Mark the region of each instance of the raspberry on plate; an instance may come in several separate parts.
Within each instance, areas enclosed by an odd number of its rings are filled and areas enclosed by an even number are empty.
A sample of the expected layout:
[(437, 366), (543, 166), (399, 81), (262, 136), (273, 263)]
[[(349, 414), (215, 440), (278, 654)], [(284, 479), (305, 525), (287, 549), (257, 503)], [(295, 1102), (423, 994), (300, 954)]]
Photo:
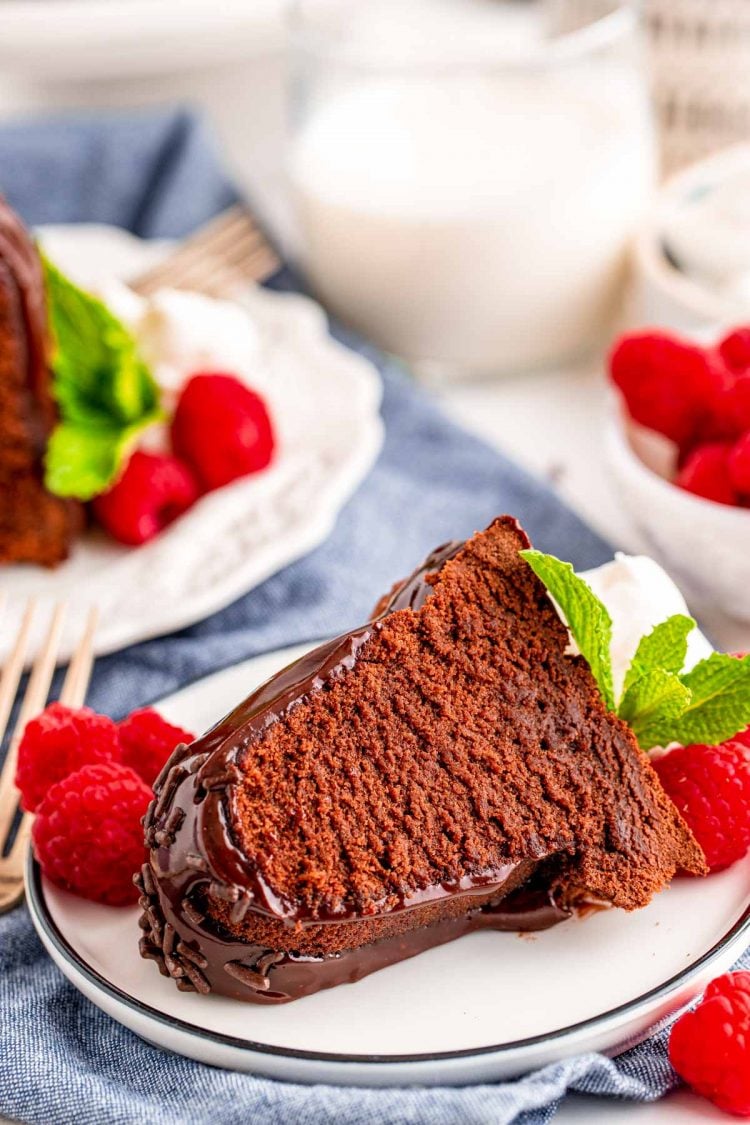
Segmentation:
[(714, 747), (699, 745), (676, 748), (652, 762), (665, 790), (676, 806), (704, 851), (709, 868), (713, 872), (727, 867), (745, 855), (750, 845), (750, 746), (738, 739), (733, 739)]
[(131, 880), (146, 856), (141, 821), (153, 796), (152, 791), (132, 769), (118, 764), (86, 765), (51, 787), (39, 807), (31, 829), (34, 851), (43, 873), (55, 884), (80, 896), (109, 905), (127, 905), (137, 900), (138, 893)]
[(149, 541), (188, 509), (197, 499), (198, 489), (188, 468), (175, 457), (141, 451), (132, 454), (124, 472), (112, 488), (94, 499), (93, 508), (97, 519), (116, 540), (128, 545), (137, 546)]
[(730, 471), (730, 454), (732, 447), (726, 443), (715, 442), (702, 445), (689, 453), (675, 478), (675, 483), (681, 488), (703, 498), (727, 505), (736, 503), (737, 497)]
[(669, 1058), (675, 1070), (694, 1090), (707, 1098), (724, 1111), (741, 1116), (750, 1116), (750, 971), (729, 972), (711, 982), (698, 1006), (680, 1017), (672, 1029), (669, 1042)]
[(33, 812), (44, 798), (51, 786), (83, 766), (120, 760), (120, 746), (116, 724), (109, 718), (84, 707), (74, 709), (55, 702), (27, 723), (19, 747), (17, 768), (15, 782), (21, 793), (23, 808)]
[(727, 372), (717, 353), (659, 332), (648, 332), (640, 334), (629, 334), (619, 339), (610, 355), (610, 369), (612, 380), (622, 393), (629, 412), (635, 421), (668, 437), (683, 448), (694, 441), (708, 421), (715, 403), (726, 387)]
[(181, 393), (171, 425), (173, 451), (190, 465), (199, 481), (206, 490), (218, 488), (236, 479), (267, 468), (272, 458), (275, 445), (273, 428), (265, 402), (260, 396), (231, 374), (219, 373), (197, 373), (190, 378)]
[(118, 724), (123, 763), (133, 769), (147, 784), (152, 785), (177, 745), (194, 741), (195, 735), (169, 723), (152, 708), (145, 708), (134, 711)]

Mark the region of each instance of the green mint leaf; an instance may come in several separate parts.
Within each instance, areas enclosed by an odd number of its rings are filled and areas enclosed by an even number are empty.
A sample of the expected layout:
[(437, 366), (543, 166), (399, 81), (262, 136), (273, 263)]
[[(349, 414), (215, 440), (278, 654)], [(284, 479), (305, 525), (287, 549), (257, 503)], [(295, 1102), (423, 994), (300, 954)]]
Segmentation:
[(139, 355), (134, 337), (100, 300), (80, 289), (47, 259), (43, 258), (47, 299), (54, 346), (52, 362), (54, 395), (62, 418), (50, 440), (45, 460), (47, 488), (56, 494), (86, 500), (106, 489), (115, 479), (139, 431), (159, 418), (159, 388)]
[(53, 359), (55, 395), (65, 419), (86, 422), (97, 419), (125, 424), (137, 421), (143, 414), (153, 411), (158, 401), (158, 389), (147, 367), (138, 356), (136, 341), (129, 331), (100, 300), (80, 289), (45, 258), (45, 281), (50, 320), (55, 345)]
[(85, 502), (105, 491), (117, 477), (121, 467), (133, 449), (138, 435), (148, 422), (122, 428), (102, 426), (98, 428), (62, 423), (55, 428), (49, 440), (45, 457), (45, 485), (48, 490), (61, 497), (74, 497)]
[(664, 725), (678, 719), (685, 712), (691, 701), (692, 696), (689, 688), (683, 684), (677, 674), (664, 668), (654, 667), (629, 685), (620, 703), (618, 713), (631, 727), (642, 749), (646, 750), (660, 744), (660, 732)]
[(679, 678), (691, 693), (691, 702), (680, 717), (662, 723), (657, 730), (660, 746), (673, 741), (686, 745), (695, 743), (718, 744), (730, 738), (750, 724), (750, 656), (739, 659), (726, 654), (714, 653)]
[[(623, 696), (641, 678), (650, 672), (659, 669), (673, 673), (680, 673), (684, 666), (687, 653), (687, 638), (695, 627), (695, 620), (684, 615), (677, 614), (656, 625), (651, 632), (642, 638), (626, 674), (623, 687)], [(621, 703), (620, 716), (626, 718), (622, 713)]]
[(533, 549), (519, 552), (545, 586), (560, 609), (581, 654), (585, 658), (598, 685), (608, 709), (614, 710), (615, 704), (610, 649), (612, 634), (612, 621), (606, 608), (586, 583), (575, 572), (571, 564)]

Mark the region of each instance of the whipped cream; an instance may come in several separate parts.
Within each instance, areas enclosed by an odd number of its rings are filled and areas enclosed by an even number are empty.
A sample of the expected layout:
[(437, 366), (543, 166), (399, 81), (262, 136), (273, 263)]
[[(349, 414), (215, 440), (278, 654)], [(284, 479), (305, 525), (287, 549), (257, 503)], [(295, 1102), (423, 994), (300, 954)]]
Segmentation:
[(236, 302), (216, 299), (192, 292), (164, 289), (147, 298), (139, 296), (121, 282), (109, 282), (97, 289), (100, 297), (134, 334), (141, 353), (162, 390), (168, 409), (187, 378), (199, 371), (225, 371), (251, 384), (256, 381), (261, 349), (260, 333), (248, 311)]
[[(621, 689), (625, 674), (641, 638), (657, 624), (675, 614), (691, 615), (681, 592), (665, 571), (652, 559), (642, 556), (629, 556), (618, 552), (613, 562), (585, 572), (581, 575), (609, 610), (613, 624), (613, 637), (611, 649), (614, 679), (616, 692)], [(712, 645), (696, 627), (689, 636), (687, 657), (684, 670), (688, 670), (713, 651)]]

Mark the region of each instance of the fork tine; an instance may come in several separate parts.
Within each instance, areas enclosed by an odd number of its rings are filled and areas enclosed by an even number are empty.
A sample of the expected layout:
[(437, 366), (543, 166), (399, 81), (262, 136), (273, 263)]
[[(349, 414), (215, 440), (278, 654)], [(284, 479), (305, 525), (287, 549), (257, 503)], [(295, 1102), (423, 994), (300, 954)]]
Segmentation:
[(2, 672), (0, 679), (0, 743), (2, 742), (23, 671), (31, 627), (36, 607), (36, 599), (30, 599), (23, 616), (21, 626), (14, 646)]
[[(11, 743), (13, 774), (6, 774), (5, 768), (0, 779), (0, 830), (3, 824), (2, 802), (6, 800), (12, 812), (4, 833), (0, 832), (0, 840), (8, 835), (17, 806), (18, 794), (13, 781), (18, 748), (27, 720), (42, 708), (47, 698), (56, 660), (66, 607), (62, 604), (57, 606), (45, 644), (35, 663)], [(14, 842), (7, 856), (0, 860), (0, 913), (10, 909), (23, 898), (23, 873), (27, 848), (29, 843), (33, 817), (28, 813), (24, 813), (19, 824)], [(69, 706), (79, 706), (84, 702), (93, 664), (93, 639), (98, 621), (98, 610), (94, 606), (89, 612), (84, 633), (69, 665), (59, 701)]]
[(205, 271), (210, 263), (236, 266), (242, 280), (261, 281), (280, 267), (280, 261), (261, 230), (245, 206), (235, 205), (217, 217), (189, 238), (163, 261), (129, 283), (131, 287), (143, 296), (148, 296), (161, 286), (216, 293), (217, 285), (206, 286)]
[(7, 837), (17, 806), (18, 796), (14, 781), (19, 745), (27, 722), (45, 706), (55, 668), (61, 633), (67, 607), (64, 603), (57, 603), (45, 642), (35, 660), (8, 749), (0, 780), (0, 839)]
[(92, 607), (89, 613), (84, 633), (80, 643), (70, 662), (60, 695), (60, 702), (72, 707), (77, 707), (82, 705), (85, 699), (93, 665), (93, 639), (98, 622), (98, 611), (96, 607)]

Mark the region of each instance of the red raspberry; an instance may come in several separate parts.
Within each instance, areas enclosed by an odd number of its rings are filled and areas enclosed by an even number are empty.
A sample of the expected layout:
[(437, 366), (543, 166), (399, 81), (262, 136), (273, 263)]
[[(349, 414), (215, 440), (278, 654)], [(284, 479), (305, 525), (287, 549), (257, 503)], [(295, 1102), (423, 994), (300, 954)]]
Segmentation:
[(275, 442), (271, 421), (263, 399), (232, 375), (220, 373), (198, 373), (187, 382), (180, 396), (171, 426), (172, 445), (175, 452), (189, 464), (206, 490), (218, 488), (240, 477), (254, 473), (267, 467), (272, 458)]
[(717, 356), (702, 348), (658, 332), (625, 335), (616, 344), (610, 355), (609, 365), (612, 380), (624, 396), (629, 412), (635, 421), (663, 434), (683, 447), (694, 440), (709, 417), (713, 406), (725, 387), (726, 373)]
[(186, 511), (197, 499), (198, 489), (188, 468), (172, 456), (135, 451), (132, 455), (123, 474), (111, 489), (95, 498), (93, 502), (94, 513), (101, 524), (116, 540), (129, 545), (140, 545), (155, 537), (165, 527)]
[(19, 748), (15, 782), (22, 795), (23, 809), (34, 811), (54, 784), (85, 765), (120, 761), (120, 748), (116, 724), (110, 719), (87, 708), (72, 709), (59, 703), (53, 703), (26, 725)]
[(725, 443), (716, 442), (702, 445), (689, 454), (675, 477), (675, 483), (681, 488), (694, 494), (719, 503), (731, 505), (738, 501), (730, 474), (729, 465), (729, 454), (731, 446)]
[(131, 879), (145, 859), (145, 849), (141, 821), (153, 796), (152, 791), (132, 769), (118, 764), (86, 765), (54, 785), (47, 794), (37, 812), (31, 831), (35, 854), (44, 874), (55, 884), (83, 897), (111, 905), (124, 905), (135, 901), (138, 896)]
[(692, 831), (705, 854), (711, 872), (725, 868), (744, 856), (750, 845), (750, 746), (734, 738), (717, 747), (697, 745), (676, 748), (652, 762), (665, 790)]
[(719, 353), (726, 366), (733, 371), (744, 372), (750, 369), (750, 327), (740, 327), (731, 332), (722, 339), (718, 346)]
[(669, 1042), (669, 1058), (675, 1070), (694, 1090), (709, 1099), (722, 1110), (741, 1116), (750, 1116), (750, 971), (737, 971), (724, 974), (710, 983), (699, 1005), (679, 1018), (672, 1029)]
[(733, 487), (737, 492), (750, 496), (750, 429), (731, 448), (728, 455), (728, 469), (731, 482)]
[(725, 439), (734, 440), (750, 429), (750, 373), (738, 374), (727, 370), (725, 385), (716, 398), (709, 419), (701, 426), (700, 439), (711, 440)]
[(171, 725), (154, 710), (150, 708), (144, 708), (133, 712), (118, 725), (123, 762), (137, 773), (147, 784), (151, 786), (177, 745), (194, 741), (195, 736), (181, 728)]

